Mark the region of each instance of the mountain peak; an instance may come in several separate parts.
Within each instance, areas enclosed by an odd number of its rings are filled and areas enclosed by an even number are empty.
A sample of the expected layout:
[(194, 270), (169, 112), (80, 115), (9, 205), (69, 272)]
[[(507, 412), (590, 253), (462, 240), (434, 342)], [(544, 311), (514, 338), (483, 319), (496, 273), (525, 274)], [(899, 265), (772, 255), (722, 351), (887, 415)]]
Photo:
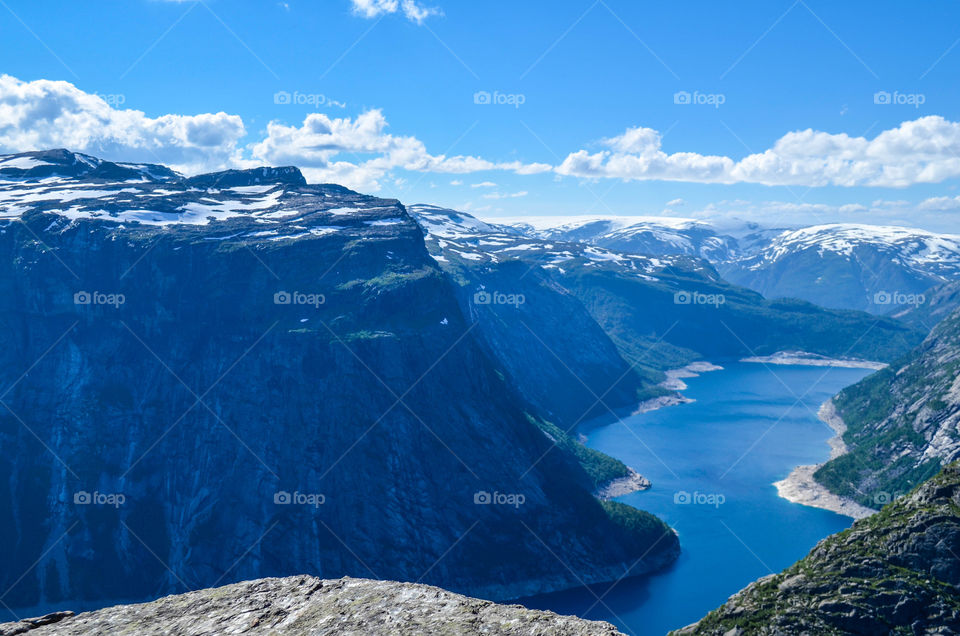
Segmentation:
[(24, 181), (38, 180), (52, 177), (106, 181), (144, 181), (165, 182), (182, 179), (181, 175), (166, 167), (156, 164), (110, 162), (90, 155), (59, 148), (6, 155), (0, 155), (0, 179)]
[(285, 185), (302, 186), (308, 184), (299, 169), (293, 166), (279, 167), (264, 167), (240, 170), (232, 169), (218, 172), (202, 174), (186, 179), (187, 186), (196, 187), (242, 187), (262, 185)]

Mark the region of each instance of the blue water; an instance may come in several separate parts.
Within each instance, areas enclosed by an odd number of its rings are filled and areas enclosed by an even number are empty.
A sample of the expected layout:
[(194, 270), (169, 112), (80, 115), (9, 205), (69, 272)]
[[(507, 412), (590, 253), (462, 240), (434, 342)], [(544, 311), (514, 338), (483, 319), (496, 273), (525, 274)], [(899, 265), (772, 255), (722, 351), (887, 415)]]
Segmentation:
[[(582, 430), (590, 446), (622, 460), (652, 480), (653, 488), (618, 499), (659, 516), (678, 532), (683, 553), (671, 569), (653, 576), (627, 579), (611, 586), (594, 586), (521, 600), (529, 607), (609, 621), (627, 634), (659, 636), (696, 621), (754, 579), (783, 569), (805, 555), (820, 539), (850, 526), (851, 518), (779, 499), (773, 483), (786, 477), (796, 465), (819, 463), (829, 457), (826, 442), (834, 433), (815, 416), (820, 405), (834, 394), (868, 374), (868, 370), (793, 366), (778, 366), (733, 362), (724, 365), (725, 369), (686, 380), (689, 388), (682, 393), (697, 401), (630, 417), (619, 422)], [(685, 493), (702, 503), (676, 503)]]

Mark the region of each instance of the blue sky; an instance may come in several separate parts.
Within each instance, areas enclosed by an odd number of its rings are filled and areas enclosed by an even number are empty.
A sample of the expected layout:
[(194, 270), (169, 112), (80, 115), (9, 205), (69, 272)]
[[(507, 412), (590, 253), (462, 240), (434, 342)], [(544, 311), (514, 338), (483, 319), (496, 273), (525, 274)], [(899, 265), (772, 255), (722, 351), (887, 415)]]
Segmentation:
[(960, 128), (957, 124), (960, 8), (956, 3), (777, 1), (727, 3), (590, 0), (454, 2), (450, 0), (334, 0), (238, 1), (101, 0), (84, 3), (2, 0), (0, 10), (0, 104), (0, 151), (12, 152), (60, 144), (116, 160), (163, 161), (188, 172), (263, 163), (296, 163), (312, 181), (335, 181), (379, 195), (468, 209), (485, 216), (607, 214), (737, 215), (775, 223), (845, 221), (906, 224), (960, 232)]

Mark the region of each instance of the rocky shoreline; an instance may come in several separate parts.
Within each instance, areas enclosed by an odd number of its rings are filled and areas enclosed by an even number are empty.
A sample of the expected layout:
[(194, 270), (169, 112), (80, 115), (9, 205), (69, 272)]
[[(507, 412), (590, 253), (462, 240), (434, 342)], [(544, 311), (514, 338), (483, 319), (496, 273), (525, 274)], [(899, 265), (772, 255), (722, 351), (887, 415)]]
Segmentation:
[(784, 352), (778, 352), (768, 356), (754, 356), (741, 359), (741, 362), (781, 365), (794, 365), (824, 367), (857, 368), (880, 370), (887, 367), (887, 363), (851, 358), (831, 358), (800, 351), (788, 351)]
[(665, 371), (666, 379), (658, 385), (668, 390), (681, 391), (689, 388), (683, 379), (697, 377), (703, 373), (720, 370), (724, 368), (706, 361), (697, 361), (680, 368)]
[(649, 489), (652, 485), (649, 480), (633, 469), (628, 467), (629, 475), (613, 480), (598, 490), (595, 494), (598, 498), (605, 500), (609, 500), (635, 492)]
[[(697, 361), (680, 368), (672, 369), (665, 372), (666, 379), (659, 384), (660, 387), (677, 392), (671, 395), (664, 395), (641, 402), (630, 415), (636, 415), (675, 405), (690, 403), (695, 401), (680, 394), (687, 386), (683, 379), (696, 377), (703, 373), (723, 369), (723, 367), (704, 361)], [(649, 489), (652, 485), (649, 480), (633, 469), (628, 467), (629, 475), (613, 480), (598, 490), (593, 494), (601, 499), (608, 500), (636, 492)], [(580, 435), (580, 441), (586, 444), (586, 436)]]
[(680, 368), (665, 371), (666, 378), (657, 386), (677, 393), (657, 397), (641, 402), (630, 415), (635, 415), (652, 411), (671, 406), (693, 402), (693, 400), (680, 394), (679, 391), (685, 390), (689, 386), (682, 380), (690, 378), (697, 377), (703, 373), (723, 369), (723, 367), (704, 361), (697, 361)]
[[(791, 502), (832, 511), (856, 519), (861, 519), (877, 512), (852, 500), (834, 494), (815, 480), (813, 475), (823, 464), (797, 466), (786, 479), (774, 483), (779, 496)], [(817, 416), (837, 434), (828, 441), (830, 448), (830, 460), (847, 453), (847, 448), (841, 437), (846, 430), (846, 425), (836, 411), (833, 401), (829, 400), (821, 406)]]

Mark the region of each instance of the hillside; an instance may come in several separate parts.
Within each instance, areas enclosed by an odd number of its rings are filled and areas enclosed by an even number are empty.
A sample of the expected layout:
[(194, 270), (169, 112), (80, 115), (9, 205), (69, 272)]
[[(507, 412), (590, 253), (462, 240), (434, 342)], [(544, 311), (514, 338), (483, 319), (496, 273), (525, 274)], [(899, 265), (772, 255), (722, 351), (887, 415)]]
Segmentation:
[(675, 635), (729, 636), (825, 634), (953, 634), (960, 630), (960, 530), (960, 466), (953, 464), (900, 500), (891, 504), (878, 513), (855, 523), (852, 528), (822, 540), (804, 559), (782, 572), (755, 581), (696, 624), (677, 631)]
[(960, 457), (960, 310), (955, 310), (948, 318), (941, 322), (918, 348), (893, 365), (842, 391), (834, 400), (837, 412), (848, 426), (843, 438), (850, 452), (827, 463), (815, 473), (815, 478), (833, 491), (877, 509), (937, 472), (941, 466)]

